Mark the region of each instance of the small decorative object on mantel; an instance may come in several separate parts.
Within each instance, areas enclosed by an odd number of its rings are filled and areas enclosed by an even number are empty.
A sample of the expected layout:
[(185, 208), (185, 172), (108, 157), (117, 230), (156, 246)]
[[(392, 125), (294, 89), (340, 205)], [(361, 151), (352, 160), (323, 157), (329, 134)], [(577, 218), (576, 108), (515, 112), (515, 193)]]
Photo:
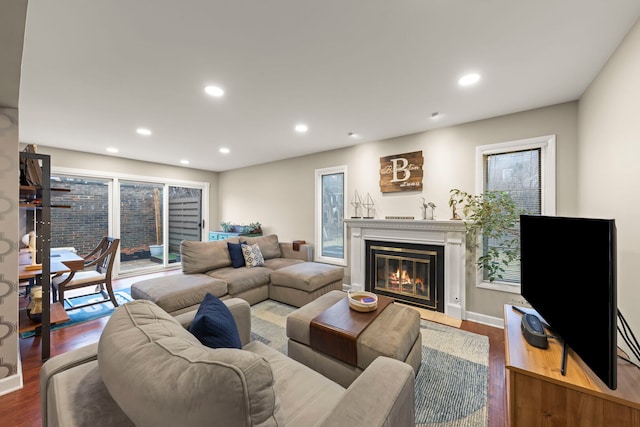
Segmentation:
[(424, 159), (422, 155), (422, 151), (393, 155), (380, 158), (380, 189), (382, 193), (409, 191), (422, 191), (423, 167)]
[(367, 216), (362, 217), (365, 219), (371, 219), (374, 217), (370, 214), (373, 209), (374, 203), (369, 193), (368, 192), (362, 205), (366, 208), (367, 212)]
[(423, 202), (422, 206), (423, 208), (423, 212), (422, 219), (425, 220), (433, 220), (434, 218), (434, 208), (437, 206), (432, 202), (427, 202), (426, 203), (425, 198), (422, 198)]
[(461, 217), (458, 215), (456, 205), (457, 207), (457, 201), (452, 199), (450, 199), (450, 206), (452, 209), (452, 216), (451, 220), (461, 220)]
[(413, 216), (385, 216), (385, 219), (388, 220), (413, 220), (416, 218)]
[(352, 206), (354, 206), (354, 216), (351, 217), (352, 219), (361, 218), (360, 210), (362, 205), (362, 201), (356, 189), (353, 199), (351, 201)]

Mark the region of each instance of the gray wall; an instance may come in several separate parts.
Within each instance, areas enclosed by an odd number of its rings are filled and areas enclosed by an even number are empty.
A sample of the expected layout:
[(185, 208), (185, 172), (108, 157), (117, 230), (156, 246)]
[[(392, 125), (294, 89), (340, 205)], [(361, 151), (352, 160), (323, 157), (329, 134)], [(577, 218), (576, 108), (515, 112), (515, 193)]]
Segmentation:
[(17, 172), (19, 167), (18, 152), (18, 122), (19, 118), (18, 105), (22, 54), (27, 4), (26, 0), (3, 1), (0, 16), (0, 395), (21, 387), (22, 381), (21, 374), (18, 370), (19, 364), (18, 341), (18, 239), (18, 191), (19, 183)]
[[(636, 335), (640, 336), (640, 257), (640, 224), (636, 224), (640, 215), (640, 200), (639, 196), (640, 173), (640, 81), (640, 20), (635, 25), (581, 98), (578, 115), (580, 142), (578, 157), (578, 213), (582, 216), (590, 216), (606, 218), (615, 218), (617, 230), (618, 280), (618, 306)], [(588, 263), (589, 252), (585, 251), (585, 263)]]
[[(451, 215), (448, 203), (450, 189), (456, 188), (475, 193), (475, 146), (483, 145), (552, 134), (556, 134), (557, 152), (557, 214), (575, 215), (577, 206), (577, 128), (578, 102), (571, 102), (520, 113), (364, 144), (342, 149), (220, 173), (219, 180), (219, 193), (220, 219), (234, 222), (248, 220), (261, 222), (266, 232), (278, 234), (281, 240), (303, 239), (314, 243), (314, 169), (347, 164), (348, 171), (347, 196), (350, 201), (356, 189), (362, 197), (369, 192), (374, 199), (377, 219), (387, 216), (411, 216), (421, 218), (422, 196), (436, 204), (435, 218), (448, 219)], [(380, 156), (423, 150), (424, 174), (422, 192), (381, 194), (378, 183)], [(503, 304), (511, 301), (517, 295), (476, 288), (471, 267), (467, 284), (467, 310), (489, 316), (501, 318)], [(354, 213), (349, 205), (348, 216)]]
[(18, 292), (19, 288), (18, 275), (18, 212), (18, 190), (19, 182), (17, 172), (19, 167), (18, 150), (18, 110), (0, 107), (0, 394), (19, 388), (21, 384), (21, 376), (18, 370), (19, 365), (18, 342)]

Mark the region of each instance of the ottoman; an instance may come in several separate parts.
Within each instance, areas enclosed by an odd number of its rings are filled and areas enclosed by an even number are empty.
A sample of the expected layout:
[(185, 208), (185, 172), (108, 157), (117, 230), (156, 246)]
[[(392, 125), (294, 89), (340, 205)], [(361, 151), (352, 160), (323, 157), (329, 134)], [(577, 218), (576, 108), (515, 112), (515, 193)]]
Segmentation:
[(310, 344), (310, 323), (314, 318), (346, 296), (346, 291), (332, 291), (290, 313), (286, 321), (286, 331), (288, 339), (288, 356), (309, 367), (347, 388), (374, 359), (381, 355), (394, 358), (409, 364), (417, 375), (422, 360), (422, 336), (420, 330), (420, 316), (418, 311), (409, 307), (393, 303), (386, 307), (356, 339), (357, 363), (353, 366), (313, 349)]
[(131, 285), (131, 294), (133, 299), (142, 299), (152, 301), (162, 308), (168, 313), (174, 316), (189, 311), (197, 309), (207, 293), (211, 293), (215, 296), (221, 298), (227, 294), (227, 284), (225, 281), (211, 277), (205, 274), (176, 274), (144, 280)]
[(343, 286), (344, 268), (337, 266), (327, 264), (312, 262), (302, 262), (278, 269), (272, 272), (270, 277), (269, 294), (269, 298), (286, 304), (292, 305), (296, 307), (300, 307), (333, 290), (342, 290)]

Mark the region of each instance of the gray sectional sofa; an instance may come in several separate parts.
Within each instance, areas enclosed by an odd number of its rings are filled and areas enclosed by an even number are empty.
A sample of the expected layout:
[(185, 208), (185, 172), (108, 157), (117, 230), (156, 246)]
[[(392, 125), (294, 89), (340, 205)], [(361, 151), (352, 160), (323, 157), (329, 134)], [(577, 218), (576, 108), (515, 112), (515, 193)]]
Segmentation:
[[(131, 288), (132, 298), (152, 301), (169, 313), (175, 315), (196, 309), (206, 294), (210, 293), (221, 299), (238, 297), (248, 301), (251, 305), (270, 298), (288, 304), (299, 307), (332, 290), (341, 290), (344, 272), (342, 267), (312, 262), (313, 252), (311, 245), (303, 244), (295, 251), (292, 243), (279, 242), (278, 235), (271, 235), (256, 237), (233, 237), (225, 240), (204, 242), (196, 241), (182, 241), (181, 247), (182, 273), (175, 274), (144, 280), (133, 284)], [(243, 266), (234, 268), (229, 250), (228, 243), (237, 244), (242, 241), (250, 245), (257, 244), (264, 259), (264, 265), (250, 268)]]
[(185, 427), (211, 425), (230, 427), (239, 426), (333, 426), (364, 427), (377, 426), (402, 427), (415, 425), (414, 388), (414, 372), (408, 364), (386, 357), (378, 357), (347, 389), (258, 341), (250, 342), (251, 322), (249, 303), (241, 299), (231, 298), (224, 301), (237, 325), (243, 349), (216, 348), (205, 347), (187, 329), (196, 311), (173, 317), (150, 301), (134, 301), (118, 307), (108, 322), (98, 343), (56, 356), (44, 363), (40, 375), (43, 427), (114, 426), (181, 426)]

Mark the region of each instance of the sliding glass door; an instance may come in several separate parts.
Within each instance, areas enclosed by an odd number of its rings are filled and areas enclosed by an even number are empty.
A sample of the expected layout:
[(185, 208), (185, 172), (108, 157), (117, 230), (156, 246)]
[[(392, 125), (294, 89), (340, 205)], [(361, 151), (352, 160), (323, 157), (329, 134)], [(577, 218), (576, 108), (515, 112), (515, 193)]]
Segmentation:
[(133, 275), (147, 271), (174, 267), (180, 264), (180, 244), (182, 240), (202, 240), (204, 220), (203, 201), (207, 187), (205, 183), (179, 184), (149, 179), (130, 179), (119, 177), (89, 177), (59, 173), (52, 177), (52, 186), (70, 191), (54, 192), (52, 204), (69, 205), (69, 209), (52, 209), (52, 247), (73, 247), (81, 254), (86, 254), (95, 247), (101, 237), (109, 235), (121, 238), (120, 255), (115, 267), (116, 274)]

